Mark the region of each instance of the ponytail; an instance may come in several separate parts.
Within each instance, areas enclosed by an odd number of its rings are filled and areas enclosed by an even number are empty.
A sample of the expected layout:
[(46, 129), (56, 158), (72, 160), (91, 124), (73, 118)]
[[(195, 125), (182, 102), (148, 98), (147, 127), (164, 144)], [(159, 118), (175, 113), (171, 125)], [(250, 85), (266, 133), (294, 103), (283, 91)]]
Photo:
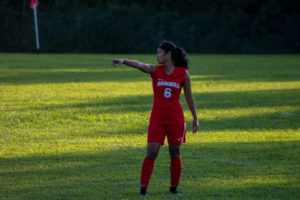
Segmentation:
[(188, 65), (189, 61), (188, 62), (187, 54), (184, 49), (180, 47), (176, 47), (176, 46), (173, 42), (169, 41), (163, 41), (163, 43), (158, 47), (160, 48), (164, 50), (165, 50), (166, 54), (169, 50), (170, 51), (172, 55), (172, 59), (174, 63), (175, 66), (181, 67), (187, 69), (188, 69)]
[(188, 61), (189, 63), (187, 56), (187, 54), (184, 49), (180, 47), (176, 47), (175, 51), (175, 55), (174, 57), (172, 56), (174, 61), (174, 65), (182, 67), (188, 69)]

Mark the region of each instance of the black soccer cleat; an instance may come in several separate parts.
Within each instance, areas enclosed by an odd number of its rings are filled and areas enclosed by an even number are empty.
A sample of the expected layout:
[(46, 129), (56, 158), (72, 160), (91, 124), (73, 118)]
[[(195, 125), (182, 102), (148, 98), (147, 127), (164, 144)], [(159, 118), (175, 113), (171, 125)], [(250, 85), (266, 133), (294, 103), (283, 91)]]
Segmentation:
[(140, 191), (140, 196), (147, 196), (148, 195), (147, 190), (148, 189), (145, 189), (141, 188)]
[(170, 187), (170, 193), (175, 195), (179, 195), (181, 194), (177, 191), (177, 187)]

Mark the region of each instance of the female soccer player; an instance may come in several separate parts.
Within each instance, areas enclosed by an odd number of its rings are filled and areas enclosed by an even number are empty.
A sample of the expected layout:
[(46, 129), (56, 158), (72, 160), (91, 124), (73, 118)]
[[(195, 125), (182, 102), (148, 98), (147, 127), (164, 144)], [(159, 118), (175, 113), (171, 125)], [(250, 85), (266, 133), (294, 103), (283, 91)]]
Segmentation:
[(188, 61), (186, 53), (182, 48), (178, 48), (173, 42), (165, 41), (157, 48), (157, 60), (159, 65), (148, 64), (142, 63), (138, 61), (125, 59), (112, 59), (112, 65), (114, 66), (118, 64), (124, 64), (142, 71), (151, 75), (154, 94), (154, 101), (148, 129), (147, 152), (142, 165), (140, 195), (146, 195), (149, 182), (154, 167), (154, 163), (160, 148), (164, 143), (165, 136), (167, 136), (169, 145), (169, 152), (171, 160), (170, 166), (171, 182), (170, 192), (173, 194), (178, 194), (177, 188), (181, 175), (182, 163), (180, 155), (181, 149), (181, 143), (185, 143), (186, 139), (185, 135), (186, 131), (186, 125), (182, 108), (179, 101), (182, 88), (183, 86), (184, 90), (185, 98), (193, 116), (193, 120), (192, 129), (193, 133), (197, 132), (199, 126), (198, 121), (196, 108), (192, 96), (190, 80), (188, 70)]

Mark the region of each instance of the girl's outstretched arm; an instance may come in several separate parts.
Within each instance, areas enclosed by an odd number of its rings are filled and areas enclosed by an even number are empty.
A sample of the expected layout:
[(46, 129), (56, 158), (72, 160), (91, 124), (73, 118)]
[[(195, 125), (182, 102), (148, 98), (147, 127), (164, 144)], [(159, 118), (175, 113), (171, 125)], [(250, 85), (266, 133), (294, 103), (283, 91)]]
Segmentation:
[(156, 66), (152, 64), (146, 64), (135, 60), (121, 59), (114, 59), (112, 60), (111, 61), (113, 66), (119, 65), (120, 64), (124, 64), (134, 68), (136, 68), (144, 72), (149, 74), (153, 74), (155, 72)]
[(183, 85), (184, 90), (185, 98), (190, 109), (192, 113), (193, 117), (193, 133), (197, 132), (199, 126), (197, 114), (196, 108), (194, 102), (192, 95), (190, 79), (188, 71), (186, 71), (186, 74), (185, 79)]

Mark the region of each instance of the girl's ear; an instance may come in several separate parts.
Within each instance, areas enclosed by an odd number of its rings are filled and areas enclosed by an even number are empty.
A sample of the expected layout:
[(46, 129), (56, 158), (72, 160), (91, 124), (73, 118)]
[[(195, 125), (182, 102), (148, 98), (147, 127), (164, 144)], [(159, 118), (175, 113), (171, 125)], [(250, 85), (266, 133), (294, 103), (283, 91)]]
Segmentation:
[(168, 51), (167, 56), (171, 58), (171, 55), (172, 57), (171, 51)]

